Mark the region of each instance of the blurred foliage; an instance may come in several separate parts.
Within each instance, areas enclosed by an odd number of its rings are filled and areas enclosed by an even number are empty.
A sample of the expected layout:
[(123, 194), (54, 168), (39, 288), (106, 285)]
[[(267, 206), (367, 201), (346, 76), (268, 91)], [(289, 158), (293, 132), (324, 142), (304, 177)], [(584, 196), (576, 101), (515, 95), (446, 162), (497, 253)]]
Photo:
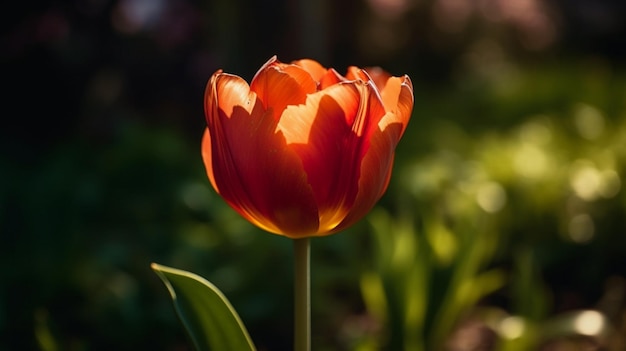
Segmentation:
[(542, 1), (352, 0), (338, 3), (294, 1), (91, 0), (60, 2), (10, 2), (2, 13), (1, 70), (5, 88), (0, 168), (0, 350), (189, 350), (190, 344), (178, 322), (165, 289), (150, 268), (151, 261), (191, 271), (210, 280), (223, 291), (239, 313), (259, 350), (290, 350), (292, 343), (292, 245), (288, 239), (264, 233), (239, 218), (211, 189), (198, 150), (203, 128), (202, 94), (208, 77), (219, 67), (249, 79), (263, 62), (276, 53), (283, 62), (309, 56), (341, 71), (348, 65), (380, 65), (395, 74), (409, 73), (415, 85), (415, 114), (399, 147), (391, 187), (370, 216), (344, 233), (313, 240), (313, 344), (316, 350), (626, 350), (626, 132), (625, 9), (621, 1)]

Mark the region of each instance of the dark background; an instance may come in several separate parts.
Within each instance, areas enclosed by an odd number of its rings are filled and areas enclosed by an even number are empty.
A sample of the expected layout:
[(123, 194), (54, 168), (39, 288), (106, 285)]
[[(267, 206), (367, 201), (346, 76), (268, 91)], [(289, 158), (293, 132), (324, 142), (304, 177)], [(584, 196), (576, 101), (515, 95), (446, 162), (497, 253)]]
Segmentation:
[[(199, 146), (204, 126), (203, 93), (211, 73), (220, 68), (250, 80), (258, 68), (275, 53), (283, 63), (308, 56), (343, 73), (349, 65), (382, 67), (395, 75), (410, 74), (415, 87), (415, 112), (399, 149), (393, 181), (378, 207), (394, 216), (407, 215), (418, 223), (417, 236), (426, 235), (429, 223), (439, 222), (456, 233), (463, 222), (498, 234), (497, 249), (484, 257), (485, 267), (499, 267), (508, 275), (502, 288), (485, 296), (476, 306), (492, 306), (524, 316), (524, 299), (506, 288), (527, 281), (515, 274), (520, 250), (532, 256), (536, 271), (529, 281), (542, 287), (547, 307), (534, 319), (546, 320), (572, 310), (594, 308), (611, 295), (612, 328), (623, 328), (626, 266), (625, 180), (626, 168), (626, 6), (622, 1), (567, 0), (487, 0), (481, 1), (419, 0), (308, 1), (77, 0), (40, 2), (9, 1), (2, 6), (0, 46), (3, 109), (0, 145), (0, 350), (186, 350), (191, 348), (174, 314), (167, 292), (149, 266), (151, 261), (193, 271), (210, 279), (226, 293), (242, 316), (259, 350), (288, 350), (291, 345), (291, 246), (288, 239), (263, 233), (240, 219), (212, 190), (203, 170)], [(350, 350), (361, 341), (373, 337), (381, 349), (393, 344), (394, 326), (372, 326), (354, 321), (370, 314), (360, 292), (359, 277), (375, 265), (370, 221), (364, 220), (348, 232), (313, 241), (314, 299), (314, 350)], [(618, 340), (595, 341), (596, 348), (622, 350)], [(475, 223), (477, 216), (488, 218), (488, 228)], [(446, 285), (434, 282), (431, 289), (446, 292)], [(577, 351), (576, 340), (561, 347)], [(535, 343), (548, 350), (552, 341)]]

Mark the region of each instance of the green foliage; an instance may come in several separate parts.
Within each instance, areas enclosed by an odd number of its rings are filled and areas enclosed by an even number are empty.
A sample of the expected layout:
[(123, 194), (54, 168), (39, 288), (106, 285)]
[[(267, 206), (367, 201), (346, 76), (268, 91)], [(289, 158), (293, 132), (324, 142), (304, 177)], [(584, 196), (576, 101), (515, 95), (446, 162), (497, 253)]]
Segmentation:
[(189, 335), (197, 351), (224, 350), (256, 350), (243, 323), (227, 299), (219, 289), (209, 282), (194, 274), (184, 271), (155, 264), (152, 264), (152, 268), (163, 281), (170, 293), (177, 313), (181, 321)]
[[(367, 307), (389, 328), (386, 343), (391, 350), (437, 350), (441, 349), (458, 321), (470, 311), (480, 300), (503, 286), (505, 282), (505, 273), (500, 269), (485, 269), (486, 265), (493, 256), (498, 244), (498, 233), (478, 230), (468, 221), (451, 230), (442, 223), (436, 222), (427, 223), (419, 233), (416, 229), (415, 217), (409, 216), (394, 220), (384, 209), (378, 209), (369, 217), (374, 230), (375, 242), (374, 259), (376, 263), (374, 271), (365, 273), (361, 285)], [(429, 219), (433, 222), (438, 217), (434, 216)]]
[[(623, 310), (623, 300), (614, 301), (611, 308), (599, 303), (612, 294), (619, 294), (624, 283), (624, 260), (626, 223), (618, 213), (626, 210), (623, 187), (626, 171), (626, 130), (623, 74), (594, 76), (581, 67), (540, 68), (507, 78), (473, 79), (483, 85), (474, 102), (464, 98), (466, 91), (424, 92), (430, 98), (416, 104), (409, 137), (403, 140), (391, 193), (370, 217), (374, 236), (373, 247), (376, 263), (363, 277), (361, 288), (369, 312), (383, 323), (382, 344), (398, 350), (444, 350), (450, 348), (462, 330), (473, 322), (494, 334), (493, 348), (500, 350), (529, 350), (576, 337), (588, 338), (599, 344), (611, 345), (617, 334), (607, 335), (609, 330), (623, 325), (619, 317), (610, 319), (614, 309)], [(574, 321), (582, 316), (596, 322), (594, 332), (582, 330)], [(562, 84), (578, 80), (582, 83), (580, 91)], [(468, 115), (461, 111), (474, 111), (480, 105), (486, 106), (480, 115)], [(460, 118), (428, 119), (433, 114)], [(477, 329), (472, 332), (478, 337), (481, 332)]]

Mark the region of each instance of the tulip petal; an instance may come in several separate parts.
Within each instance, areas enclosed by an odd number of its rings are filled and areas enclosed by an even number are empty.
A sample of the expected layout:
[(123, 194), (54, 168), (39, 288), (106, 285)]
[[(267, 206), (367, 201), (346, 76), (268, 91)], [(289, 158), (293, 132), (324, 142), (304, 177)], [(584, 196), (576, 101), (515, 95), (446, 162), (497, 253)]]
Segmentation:
[[(363, 107), (361, 115), (357, 115), (357, 120), (354, 121), (355, 127), (359, 124), (363, 124), (360, 131), (358, 133), (359, 135), (364, 134), (368, 135), (368, 139), (369, 141), (369, 136), (373, 130), (375, 130), (379, 123), (386, 113), (384, 106), (379, 93), (372, 81), (371, 80), (364, 84), (358, 84), (361, 90)], [(364, 122), (359, 122), (358, 119), (362, 116), (369, 118)], [(354, 126), (352, 130), (355, 130)]]
[(215, 190), (219, 193), (218, 187), (215, 181), (215, 177), (213, 173), (213, 166), (212, 168), (213, 163), (212, 158), (213, 157), (212, 150), (212, 145), (210, 133), (208, 128), (205, 128), (203, 135), (201, 146), (201, 152), (207, 174), (211, 184)]
[(284, 134), (288, 144), (299, 156), (302, 162), (315, 196), (320, 216), (320, 232), (326, 232), (333, 228), (346, 216), (358, 190), (357, 184), (360, 161), (355, 143), (355, 135), (351, 129), (352, 119), (359, 113), (360, 95), (355, 84), (337, 84), (325, 90), (309, 96), (305, 105), (289, 106), (285, 111), (279, 123), (278, 127)]
[[(388, 186), (392, 171), (395, 149), (409, 122), (413, 105), (413, 94), (412, 87), (409, 77), (405, 76), (403, 80), (395, 77), (389, 79), (385, 86), (387, 102), (381, 102), (380, 98), (373, 87), (369, 100), (369, 110), (372, 116), (377, 116), (376, 110), (385, 110), (381, 104), (395, 104), (393, 111), (388, 111), (368, 132), (367, 142), (363, 147), (362, 151), (364, 154), (360, 172), (359, 190), (353, 206), (350, 212), (336, 230), (340, 230), (350, 226), (367, 214), (384, 193)], [(389, 102), (393, 97), (394, 92), (396, 93), (395, 102)]]
[[(410, 119), (414, 101), (412, 84), (408, 76), (404, 76), (402, 79), (398, 77), (391, 77), (387, 81), (383, 99), (388, 99), (382, 103), (386, 103), (396, 107), (384, 115), (380, 120), (370, 136), (369, 144), (369, 148), (363, 162), (363, 167), (370, 170), (375, 169), (381, 169), (382, 173), (365, 172), (361, 181), (365, 183), (376, 184), (385, 184), (379, 190), (378, 197), (382, 196), (386, 189), (389, 179), (395, 151), (396, 147), (406, 128)], [(376, 193), (374, 185), (364, 185), (362, 189), (372, 189), (372, 194)], [(394, 100), (394, 92), (397, 96)], [(380, 181), (386, 178), (386, 181)], [(373, 179), (366, 179), (369, 177)]]
[(369, 134), (370, 130), (379, 123), (380, 119), (385, 115), (385, 109), (376, 86), (366, 71), (357, 67), (352, 66), (348, 68), (347, 78), (352, 80), (356, 85), (359, 90), (361, 97), (360, 101), (361, 105), (358, 110), (358, 113), (354, 115), (354, 119), (348, 123), (353, 125), (352, 130), (359, 136), (365, 134)]
[(317, 232), (319, 220), (315, 199), (298, 155), (288, 148), (282, 134), (276, 132), (276, 123), (273, 117), (266, 111), (254, 92), (250, 91), (244, 80), (236, 76), (217, 73), (210, 81), (205, 98), (205, 104), (208, 126), (202, 145), (204, 162), (211, 183), (219, 194), (236, 210), (244, 217), (258, 226), (268, 231), (293, 237), (310, 235)]
[(369, 147), (361, 165), (360, 177), (357, 196), (349, 213), (346, 217), (337, 227), (335, 231), (339, 231), (350, 226), (367, 214), (381, 197), (387, 189), (391, 175), (394, 157), (394, 150), (398, 142), (403, 126), (399, 123), (395, 123), (387, 126), (383, 131), (379, 129), (372, 135)]
[[(317, 91), (317, 82), (307, 71), (296, 65), (290, 64), (281, 64), (281, 71), (287, 74), (293, 78), (296, 82), (300, 88), (305, 94), (309, 94), (313, 93)], [(284, 89), (289, 87), (278, 86), (278, 89)]]
[(384, 91), (388, 80), (392, 77), (389, 73), (379, 67), (370, 67), (365, 69), (365, 70), (380, 92)]
[[(359, 108), (360, 93), (355, 84), (347, 83), (330, 87), (330, 88), (308, 96), (305, 104), (297, 106), (289, 106), (283, 113), (277, 127), (278, 130), (282, 131), (288, 144), (309, 144), (314, 124), (326, 127), (331, 135), (326, 136), (328, 139), (342, 135), (349, 131), (353, 121), (358, 112)], [(325, 103), (321, 103), (324, 98)]]
[(366, 74), (365, 70), (355, 66), (351, 66), (347, 68), (346, 78), (349, 80), (359, 80), (366, 81), (370, 80), (370, 77)]
[(230, 116), (235, 106), (243, 107), (249, 114), (254, 107), (254, 102), (256, 99), (256, 94), (252, 93), (247, 83), (241, 78), (234, 75), (223, 73), (219, 69), (211, 78), (206, 88), (204, 101), (205, 105), (205, 115), (207, 124), (211, 124), (212, 120), (218, 115), (208, 112), (215, 112), (218, 108), (223, 111), (226, 116)]
[(347, 82), (347, 79), (341, 75), (334, 69), (333, 70), (332, 68), (327, 70), (326, 74), (320, 79), (319, 84), (319, 89), (322, 90), (327, 88), (335, 84), (342, 82)]
[(327, 72), (327, 69), (321, 65), (321, 64), (314, 60), (308, 59), (302, 59), (293, 62), (293, 64), (303, 68), (306, 72), (307, 71), (315, 82), (320, 82), (323, 76), (325, 76)]
[(285, 108), (289, 105), (296, 105), (305, 103), (307, 94), (317, 91), (317, 84), (311, 77), (308, 72), (298, 66), (283, 64), (277, 61), (274, 57), (260, 69), (253, 79), (250, 85), (250, 89), (256, 93), (258, 97), (262, 102), (265, 109), (272, 109), (275, 119), (279, 118)]
[[(405, 128), (408, 123), (412, 110), (414, 102), (413, 89), (412, 83), (409, 77), (405, 75), (404, 77), (390, 77), (387, 81), (384, 88), (381, 92), (381, 97), (386, 111), (390, 111), (394, 113), (395, 117), (394, 121), (400, 122)], [(387, 121), (387, 123), (391, 123), (391, 121)]]
[(333, 68), (327, 69), (320, 64), (316, 61), (309, 59), (301, 59), (303, 60), (294, 61), (293, 63), (305, 69), (318, 84), (318, 90), (322, 90), (337, 83), (348, 80), (341, 75)]

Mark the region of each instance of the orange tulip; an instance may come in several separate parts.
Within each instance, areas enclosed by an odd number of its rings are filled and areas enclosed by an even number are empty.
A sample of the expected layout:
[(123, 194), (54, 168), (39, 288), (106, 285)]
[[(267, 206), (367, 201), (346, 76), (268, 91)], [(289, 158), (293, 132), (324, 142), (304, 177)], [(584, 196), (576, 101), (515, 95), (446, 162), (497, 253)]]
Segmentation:
[(345, 77), (313, 60), (306, 59), (285, 64), (272, 57), (257, 73), (249, 85), (240, 77), (218, 71), (214, 73), (207, 85), (204, 104), (207, 124), (202, 143), (202, 154), (209, 180), (214, 188), (230, 206), (250, 222), (267, 231), (293, 238), (328, 235), (350, 226), (367, 214), (387, 189), (392, 169), (395, 149), (409, 121), (413, 105), (413, 89), (409, 76), (393, 77), (379, 69), (362, 69), (350, 67)]

